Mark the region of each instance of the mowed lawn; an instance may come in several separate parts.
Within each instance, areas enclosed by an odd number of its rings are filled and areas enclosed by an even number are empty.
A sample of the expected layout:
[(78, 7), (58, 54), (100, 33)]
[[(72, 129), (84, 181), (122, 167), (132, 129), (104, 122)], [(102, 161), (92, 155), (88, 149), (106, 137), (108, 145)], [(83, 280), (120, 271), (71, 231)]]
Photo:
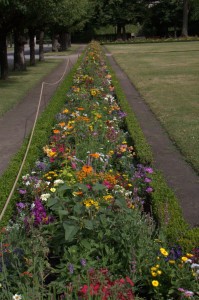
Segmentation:
[(174, 42), (170, 43), (139, 44), (119, 45), (107, 45), (108, 50), (112, 52), (116, 60), (129, 77), (164, 127), (172, 140), (181, 151), (187, 161), (191, 163), (195, 169), (199, 174), (199, 42)]
[(30, 89), (34, 88), (34, 87), (42, 78), (53, 70), (57, 66), (61, 63), (61, 59), (51, 60), (50, 59), (43, 62), (37, 62), (36, 66), (31, 66), (33, 67), (28, 66), (27, 71), (19, 72), (10, 72), (8, 80), (0, 80), (0, 118), (4, 114), (10, 109), (14, 107), (18, 102), (20, 102)]

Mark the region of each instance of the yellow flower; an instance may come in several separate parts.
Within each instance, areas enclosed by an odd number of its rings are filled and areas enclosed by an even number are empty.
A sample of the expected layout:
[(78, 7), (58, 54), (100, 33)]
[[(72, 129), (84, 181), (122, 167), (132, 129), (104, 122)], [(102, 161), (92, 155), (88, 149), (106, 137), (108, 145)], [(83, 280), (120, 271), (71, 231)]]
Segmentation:
[(160, 248), (160, 250), (161, 254), (165, 256), (165, 257), (168, 256), (168, 252), (163, 248)]
[(158, 287), (159, 283), (157, 280), (153, 280), (152, 283), (152, 284), (154, 287)]
[(154, 277), (158, 276), (157, 275), (157, 273), (153, 271), (152, 270), (151, 275)]
[(188, 253), (185, 255), (189, 258), (192, 258), (193, 256), (193, 254)]
[(56, 190), (56, 188), (51, 188), (50, 191), (54, 193)]
[(181, 259), (184, 263), (185, 262), (189, 259), (186, 257), (181, 257)]
[(171, 264), (175, 264), (175, 260), (169, 260), (170, 265)]
[(160, 271), (159, 269), (157, 272), (158, 275), (161, 275), (162, 273), (161, 269)]
[(158, 269), (155, 267), (151, 267), (151, 271), (156, 271)]
[(68, 111), (70, 110), (66, 109), (61, 112), (66, 114), (70, 112)]

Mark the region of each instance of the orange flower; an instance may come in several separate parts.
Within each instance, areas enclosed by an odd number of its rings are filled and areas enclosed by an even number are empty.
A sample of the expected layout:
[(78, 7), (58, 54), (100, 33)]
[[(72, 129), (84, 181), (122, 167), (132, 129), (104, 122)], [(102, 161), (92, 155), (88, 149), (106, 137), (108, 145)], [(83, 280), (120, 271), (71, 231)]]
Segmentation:
[(60, 124), (59, 122), (59, 126), (64, 127), (65, 126), (65, 122), (61, 122)]
[(52, 133), (56, 134), (60, 133), (60, 130), (56, 129), (52, 131), (54, 132)]
[(78, 111), (83, 111), (85, 109), (82, 107), (77, 108)]
[(92, 167), (88, 165), (84, 165), (82, 168), (82, 169), (86, 174), (90, 174), (93, 170), (93, 168)]
[(100, 157), (99, 153), (94, 153), (89, 155), (94, 158), (99, 158)]

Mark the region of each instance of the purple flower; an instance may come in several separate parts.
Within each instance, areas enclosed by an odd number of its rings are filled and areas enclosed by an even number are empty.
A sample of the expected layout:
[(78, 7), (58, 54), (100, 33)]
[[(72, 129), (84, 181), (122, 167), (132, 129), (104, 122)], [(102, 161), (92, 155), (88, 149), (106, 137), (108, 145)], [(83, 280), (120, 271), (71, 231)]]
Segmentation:
[(149, 167), (146, 167), (145, 170), (146, 172), (151, 174), (152, 172), (153, 174), (153, 169)]
[(188, 290), (184, 292), (184, 296), (187, 297), (191, 297), (195, 294), (191, 291), (188, 291)]
[(69, 273), (72, 275), (74, 272), (74, 266), (70, 263), (69, 262), (68, 267)]
[(16, 204), (17, 209), (19, 213), (23, 210), (26, 206), (24, 203), (20, 202)]
[(122, 111), (118, 111), (118, 114), (120, 118), (123, 118), (127, 116), (127, 113), (126, 113)]
[(150, 187), (147, 187), (146, 190), (147, 193), (150, 193), (154, 190)]
[(27, 191), (23, 189), (19, 189), (19, 194), (23, 195), (27, 193)]
[(151, 181), (151, 179), (146, 177), (144, 180), (145, 183), (150, 183)]
[(87, 266), (86, 265), (86, 259), (82, 258), (81, 260), (80, 258), (80, 262), (83, 267)]

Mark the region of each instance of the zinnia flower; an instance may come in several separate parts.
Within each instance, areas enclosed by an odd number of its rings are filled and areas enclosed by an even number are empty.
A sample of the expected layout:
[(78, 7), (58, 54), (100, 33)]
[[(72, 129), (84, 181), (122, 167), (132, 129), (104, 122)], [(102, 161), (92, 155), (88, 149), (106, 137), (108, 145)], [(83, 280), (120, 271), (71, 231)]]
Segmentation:
[(93, 168), (92, 167), (88, 165), (84, 165), (82, 168), (82, 169), (86, 174), (90, 174), (93, 170)]

